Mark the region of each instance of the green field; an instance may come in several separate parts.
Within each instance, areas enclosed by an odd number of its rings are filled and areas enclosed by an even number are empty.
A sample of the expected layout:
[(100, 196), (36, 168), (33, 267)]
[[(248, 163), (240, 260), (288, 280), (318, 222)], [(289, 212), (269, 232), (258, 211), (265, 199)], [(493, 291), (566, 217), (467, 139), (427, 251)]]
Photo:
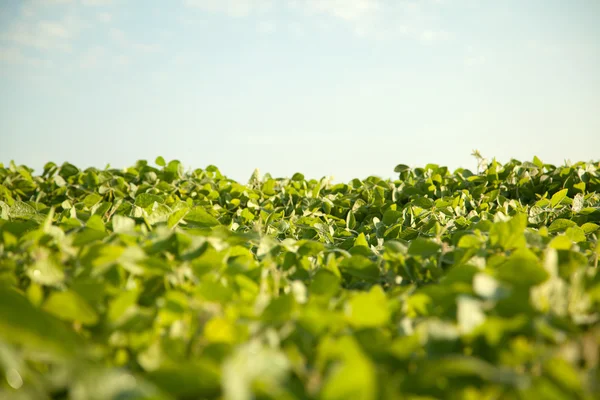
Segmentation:
[(188, 171), (177, 161), (166, 162), (160, 156), (154, 164), (142, 161), (127, 169), (79, 169), (75, 165), (47, 163), (40, 175), (23, 165), (0, 165), (0, 399), (224, 399), (228, 400), (277, 399), (369, 400), (382, 399), (600, 399), (600, 275), (597, 262), (600, 252), (600, 162), (551, 166), (535, 158), (532, 162), (480, 163), (479, 171), (455, 170), (432, 164), (419, 168), (397, 165), (395, 181), (374, 177), (342, 183), (305, 178), (300, 172), (286, 179), (254, 173), (246, 184), (227, 179), (215, 166)]

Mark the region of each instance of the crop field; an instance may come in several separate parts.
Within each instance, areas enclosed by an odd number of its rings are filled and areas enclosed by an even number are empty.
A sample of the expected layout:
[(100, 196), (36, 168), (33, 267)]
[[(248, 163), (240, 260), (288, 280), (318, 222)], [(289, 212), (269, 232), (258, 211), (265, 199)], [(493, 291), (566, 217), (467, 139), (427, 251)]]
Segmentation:
[(254, 173), (247, 183), (228, 179), (214, 166), (187, 171), (177, 160), (166, 162), (161, 156), (152, 163), (140, 160), (130, 168), (80, 169), (73, 165), (48, 163), (38, 174), (24, 165), (0, 165), (0, 399), (142, 400), (158, 399), (290, 400), (463, 399), (467, 400), (600, 399), (600, 241), (600, 162), (553, 166), (540, 161), (481, 162), (478, 171), (454, 170), (432, 164), (419, 168), (397, 165), (395, 180), (372, 177), (341, 183), (306, 178), (299, 172), (285, 179)]

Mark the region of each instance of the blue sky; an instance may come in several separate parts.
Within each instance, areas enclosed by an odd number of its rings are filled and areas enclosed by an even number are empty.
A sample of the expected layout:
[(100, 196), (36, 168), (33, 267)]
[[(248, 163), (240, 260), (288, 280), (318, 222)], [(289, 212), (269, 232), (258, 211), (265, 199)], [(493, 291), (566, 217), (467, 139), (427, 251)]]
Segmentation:
[(283, 177), (299, 171), (311, 177), (334, 176), (337, 181), (372, 175), (392, 178), (394, 165), (401, 163), (419, 167), (431, 162), (452, 167), (477, 168), (471, 150), (479, 149), (485, 157), (531, 159), (535, 154), (548, 163), (600, 159), (600, 0), (409, 0), (111, 0), (0, 0), (0, 162), (13, 161), (39, 169), (47, 161), (69, 161), (83, 167), (129, 166), (139, 159), (153, 160), (158, 155), (182, 161), (186, 167), (201, 168), (214, 163), (228, 176), (245, 181), (255, 168)]

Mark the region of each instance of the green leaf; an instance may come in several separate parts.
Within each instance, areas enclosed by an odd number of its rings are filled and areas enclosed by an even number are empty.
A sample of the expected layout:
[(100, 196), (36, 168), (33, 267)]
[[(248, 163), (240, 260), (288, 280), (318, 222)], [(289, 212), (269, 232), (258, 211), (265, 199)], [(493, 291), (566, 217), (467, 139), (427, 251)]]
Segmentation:
[[(190, 399), (215, 398), (220, 392), (220, 386), (221, 378), (219, 369), (210, 362), (203, 360), (195, 360), (190, 362), (170, 363), (148, 373), (148, 379), (164, 391), (177, 398)], [(133, 397), (136, 399), (154, 399), (154, 397)], [(130, 398), (125, 395), (124, 398)]]
[(567, 197), (568, 189), (563, 189), (553, 195), (551, 199), (551, 207), (555, 207), (558, 205)]
[(155, 202), (159, 204), (163, 204), (164, 203), (164, 199), (160, 196), (154, 194), (146, 193), (141, 193), (135, 197), (135, 205), (142, 208), (146, 208), (152, 206)]
[(376, 369), (372, 362), (366, 357), (362, 353), (353, 338), (345, 337), (340, 340), (339, 347), (345, 349), (345, 354), (338, 356), (342, 360), (333, 366), (327, 377), (322, 390), (321, 398), (324, 400), (343, 400), (347, 399), (366, 400), (374, 400), (378, 398), (377, 380)]
[(340, 264), (339, 267), (341, 272), (350, 276), (370, 282), (378, 281), (380, 273), (377, 265), (366, 257), (359, 255), (355, 255), (349, 258), (345, 258)]
[(508, 221), (501, 221), (493, 224), (490, 230), (490, 240), (493, 246), (497, 245), (506, 250), (524, 248), (526, 245), (526, 241), (524, 231), (527, 226), (527, 216), (523, 214), (517, 214)]
[(155, 164), (157, 164), (159, 166), (164, 167), (166, 166), (166, 162), (164, 158), (162, 156), (158, 156), (155, 160)]
[(497, 277), (501, 280), (512, 283), (517, 286), (533, 286), (542, 283), (549, 277), (548, 273), (544, 268), (539, 259), (529, 250), (524, 249), (515, 251), (506, 261), (498, 266), (497, 273)]
[(564, 231), (568, 228), (573, 227), (578, 225), (573, 221), (565, 219), (560, 218), (553, 221), (548, 228), (548, 231), (551, 233), (560, 232)]
[(54, 292), (50, 294), (43, 307), (44, 310), (63, 320), (76, 322), (80, 322), (84, 325), (95, 325), (98, 321), (98, 316), (95, 310), (81, 297), (76, 293), (72, 291), (66, 291), (62, 292)]
[(356, 226), (356, 219), (354, 214), (351, 209), (347, 214), (346, 221), (346, 227), (351, 230), (353, 230)]
[(168, 217), (167, 224), (170, 229), (174, 228), (183, 221), (185, 217), (188, 213), (190, 209), (184, 208), (183, 208), (176, 211), (175, 211)]
[(79, 350), (79, 341), (72, 331), (68, 329), (60, 321), (36, 308), (29, 303), (26, 298), (14, 290), (0, 286), (0, 337), (7, 342), (21, 345), (26, 349), (37, 350), (61, 356), (73, 355)]
[(310, 293), (320, 295), (331, 296), (335, 294), (339, 290), (340, 278), (330, 271), (325, 269), (320, 269), (314, 276), (312, 281), (310, 285)]
[(585, 233), (582, 228), (581, 228), (577, 226), (573, 226), (575, 227), (571, 227), (566, 230), (565, 235), (567, 237), (571, 240), (576, 243), (584, 242), (586, 239)]
[(102, 232), (105, 232), (105, 226), (103, 221), (101, 217), (97, 215), (92, 215), (88, 220), (86, 223), (86, 227), (90, 229)]
[(369, 247), (369, 245), (364, 234), (362, 233), (360, 233), (357, 238), (356, 238), (354, 243), (354, 247)]
[(345, 311), (346, 317), (349, 323), (356, 328), (373, 327), (383, 326), (388, 323), (390, 316), (388, 301), (385, 294), (380, 286), (374, 285), (369, 292), (356, 294), (346, 305)]
[(15, 201), (13, 205), (9, 208), (9, 214), (11, 218), (30, 219), (34, 217), (37, 214), (35, 209), (28, 204), (21, 201)]
[(163, 204), (159, 204), (150, 214), (146, 220), (150, 225), (154, 225), (161, 222), (167, 222), (172, 213), (171, 209), (167, 206)]
[(593, 223), (586, 223), (581, 226), (582, 229), (586, 235), (592, 233), (596, 232), (600, 227), (597, 224)]
[(215, 226), (220, 225), (219, 221), (205, 210), (204, 208), (200, 207), (194, 207), (184, 218), (184, 220), (194, 226), (205, 227), (211, 227)]
[(573, 243), (572, 239), (567, 236), (563, 235), (562, 236), (558, 236), (552, 239), (553, 240), (549, 243), (549, 247), (559, 250), (570, 250), (573, 245)]
[(296, 303), (295, 304), (294, 298), (291, 294), (287, 294), (271, 299), (269, 304), (263, 312), (262, 317), (265, 322), (278, 323), (282, 323), (287, 321), (290, 319)]
[(411, 242), (408, 251), (409, 254), (414, 256), (429, 257), (439, 252), (441, 245), (429, 239), (419, 237)]
[(277, 398), (276, 394), (281, 390), (281, 388), (290, 368), (290, 364), (286, 356), (279, 351), (265, 346), (256, 341), (239, 347), (236, 350), (232, 355), (225, 360), (222, 368), (223, 379), (222, 377), (224, 396), (227, 399), (249, 399), (253, 398), (253, 388), (262, 387), (265, 393), (269, 393)]
[(65, 274), (61, 265), (50, 252), (44, 249), (39, 249), (38, 252), (37, 259), (33, 265), (27, 269), (27, 275), (32, 281), (41, 285), (55, 286), (63, 282), (65, 278)]
[(102, 200), (102, 196), (94, 193), (88, 195), (83, 199), (83, 203), (87, 208), (91, 208)]
[(116, 233), (123, 233), (127, 234), (135, 232), (135, 225), (136, 225), (134, 220), (126, 216), (116, 214), (112, 219), (113, 231)]
[(394, 169), (394, 172), (400, 173), (411, 170), (410, 169), (410, 167), (406, 165), (402, 164), (398, 164)]

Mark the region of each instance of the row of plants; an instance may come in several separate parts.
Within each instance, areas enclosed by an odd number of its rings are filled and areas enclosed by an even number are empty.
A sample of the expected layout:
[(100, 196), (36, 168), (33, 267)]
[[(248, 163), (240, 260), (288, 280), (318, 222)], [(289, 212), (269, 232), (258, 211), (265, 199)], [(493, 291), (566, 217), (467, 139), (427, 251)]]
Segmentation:
[(25, 165), (0, 165), (0, 374), (0, 399), (360, 399), (595, 399), (600, 393), (600, 276), (598, 272), (600, 211), (600, 162), (557, 166), (534, 161), (484, 162), (478, 155), (479, 167), (475, 172), (429, 164), (419, 169), (398, 164), (396, 180), (371, 177), (338, 184), (326, 178), (309, 180), (299, 172), (286, 179), (254, 172), (246, 184), (227, 178), (214, 166), (186, 171), (178, 160), (139, 161), (130, 168), (81, 169), (69, 163), (47, 163), (39, 175)]

